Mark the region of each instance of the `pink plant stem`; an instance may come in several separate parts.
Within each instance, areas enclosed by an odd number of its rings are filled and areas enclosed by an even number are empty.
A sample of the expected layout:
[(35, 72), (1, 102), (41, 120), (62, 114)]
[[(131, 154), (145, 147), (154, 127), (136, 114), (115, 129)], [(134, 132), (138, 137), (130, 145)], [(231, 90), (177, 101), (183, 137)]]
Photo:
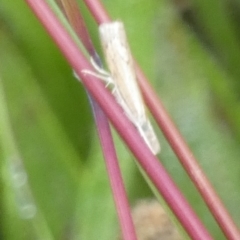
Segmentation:
[(96, 54), (96, 52), (92, 43), (91, 38), (90, 38), (83, 19), (81, 14), (77, 3), (76, 0), (59, 0), (59, 3), (63, 11), (67, 17), (70, 24), (73, 28), (83, 44), (91, 56), (94, 57)]
[(101, 109), (95, 100), (92, 100), (92, 106), (94, 111), (96, 123), (97, 123), (97, 127), (106, 165), (111, 187), (113, 194), (116, 207), (118, 214), (119, 221), (121, 226), (123, 238), (125, 240), (137, 240), (135, 229), (132, 219), (129, 206), (127, 197), (124, 186), (122, 177), (115, 150), (110, 128), (107, 117)]
[[(88, 93), (92, 108), (94, 114), (101, 145), (103, 152), (108, 175), (118, 216), (119, 221), (121, 228), (122, 236), (124, 240), (137, 240), (135, 229), (132, 219), (124, 184), (118, 162), (110, 128), (108, 120), (106, 116), (100, 107), (97, 103), (91, 96), (92, 95)], [(74, 0), (61, 0), (62, 5), (62, 9), (65, 13), (71, 25), (89, 53), (92, 58), (97, 62), (99, 62), (99, 59), (94, 47), (90, 38), (80, 11), (77, 2)]]
[[(240, 239), (240, 234), (239, 230), (231, 217), (217, 194), (201, 168), (196, 159), (181, 135), (165, 109), (161, 101), (153, 89), (148, 82), (148, 81), (138, 64), (136, 63), (137, 74), (140, 86), (144, 96), (146, 102), (150, 110), (158, 124), (161, 128), (165, 136), (178, 158), (202, 196), (207, 205), (209, 209), (212, 213), (226, 237), (230, 240), (236, 240)], [(96, 0), (84, 0), (98, 24), (112, 21), (100, 1)]]
[(172, 180), (156, 157), (151, 153), (134, 127), (122, 112), (121, 108), (116, 102), (113, 97), (105, 88), (102, 83), (93, 76), (90, 75), (86, 76), (81, 70), (86, 69), (93, 70), (91, 66), (66, 31), (59, 22), (50, 9), (44, 0), (26, 0), (27, 2), (61, 50), (72, 67), (81, 78), (84, 85), (103, 109), (121, 136), (123, 138), (138, 160), (143, 169), (144, 169), (155, 186), (165, 199), (191, 238), (197, 240), (208, 240), (213, 239), (202, 224)]
[(146, 101), (152, 113), (162, 130), (166, 138), (183, 166), (195, 185), (202, 196), (206, 204), (225, 235), (229, 240), (240, 240), (240, 234), (239, 230), (219, 197), (198, 163), (197, 160), (186, 143), (175, 125), (169, 116), (163, 105), (150, 85), (146, 82), (145, 78), (141, 69), (137, 66), (138, 73), (138, 77), (140, 82), (141, 88), (144, 93), (149, 93), (146, 95)]

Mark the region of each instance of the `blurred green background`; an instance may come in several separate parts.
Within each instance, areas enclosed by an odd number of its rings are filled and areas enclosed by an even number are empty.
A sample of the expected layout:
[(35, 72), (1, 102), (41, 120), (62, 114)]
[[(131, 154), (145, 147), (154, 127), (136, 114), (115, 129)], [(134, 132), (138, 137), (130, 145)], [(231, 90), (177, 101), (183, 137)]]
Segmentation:
[[(118, 234), (118, 228), (116, 215), (102, 155), (87, 96), (82, 86), (74, 79), (69, 65), (40, 24), (23, 1), (1, 0), (0, 9), (0, 186), (0, 240), (44, 239), (73, 240), (115, 239)], [(165, 0), (151, 1), (145, 0), (115, 1), (105, 0), (104, 4), (113, 19), (119, 19), (124, 22), (133, 54), (146, 74), (171, 115), (237, 224), (240, 227), (239, 189), (240, 177), (240, 55), (240, 0)], [(198, 194), (165, 141), (159, 129), (158, 135), (162, 145), (161, 160), (215, 239), (225, 239), (204, 205)], [(132, 205), (137, 199), (151, 196), (150, 191), (136, 168), (132, 156), (118, 137), (114, 134), (127, 190)], [(96, 46), (100, 51), (97, 29), (95, 24), (81, 1), (79, 1)]]

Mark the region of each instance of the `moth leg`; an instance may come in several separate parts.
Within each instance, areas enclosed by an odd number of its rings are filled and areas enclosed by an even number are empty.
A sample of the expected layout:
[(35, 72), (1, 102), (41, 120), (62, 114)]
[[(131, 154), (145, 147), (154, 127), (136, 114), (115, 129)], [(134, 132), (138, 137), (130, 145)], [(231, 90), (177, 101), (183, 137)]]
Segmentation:
[[(115, 84), (110, 75), (106, 76), (108, 75), (102, 75), (104, 74), (94, 72), (90, 70), (89, 70), (86, 69), (81, 71), (82, 73), (87, 75), (88, 74), (98, 78), (104, 82), (105, 83), (106, 83), (105, 87), (107, 88), (110, 84), (113, 84), (113, 89), (115, 89)], [(73, 71), (73, 73), (74, 77), (80, 81), (81, 81), (81, 80), (75, 71)]]
[(113, 88), (112, 92), (114, 91), (116, 87), (111, 75), (110, 74), (109, 72), (108, 72), (97, 64), (93, 58), (91, 56), (90, 61), (92, 65), (95, 69), (100, 75), (97, 76), (102, 80), (103, 80), (107, 83), (106, 87), (107, 87), (111, 84), (113, 84), (114, 88)]
[(97, 73), (89, 70), (82, 70), (83, 75), (84, 74), (88, 74), (98, 78), (104, 82), (105, 83), (106, 83), (105, 87), (107, 88), (111, 83), (113, 85), (113, 89), (117, 88), (115, 86), (115, 84), (113, 80), (110, 75), (108, 76), (107, 76), (100, 74)]
[[(111, 84), (113, 84), (113, 89), (115, 89), (115, 84), (110, 74), (97, 64), (91, 56), (90, 61), (92, 65), (96, 71), (96, 72), (91, 71), (86, 69), (81, 71), (84, 74), (88, 74), (98, 78), (106, 83), (106, 88)], [(79, 77), (74, 70), (73, 73), (76, 78), (81, 81)]]
[(108, 76), (110, 77), (110, 73), (108, 72), (98, 65), (92, 57), (90, 57), (90, 61), (95, 70), (99, 73), (103, 75)]

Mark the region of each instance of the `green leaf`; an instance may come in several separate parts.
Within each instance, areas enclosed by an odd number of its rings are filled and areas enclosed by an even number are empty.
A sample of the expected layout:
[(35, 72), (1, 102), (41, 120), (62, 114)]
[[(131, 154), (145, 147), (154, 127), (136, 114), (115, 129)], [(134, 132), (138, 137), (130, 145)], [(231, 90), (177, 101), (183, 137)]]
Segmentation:
[[(5, 154), (2, 156), (6, 165), (10, 165), (13, 158), (21, 158), (28, 174), (30, 188), (36, 202), (37, 209), (45, 218), (49, 227), (55, 236), (60, 236), (67, 230), (67, 226), (71, 220), (76, 202), (78, 179), (77, 164), (79, 157), (68, 137), (59, 121), (46, 100), (37, 81), (32, 72), (30, 67), (8, 37), (2, 30), (0, 45), (0, 60), (2, 64), (0, 68), (1, 84), (1, 90), (6, 97), (2, 99), (7, 107), (7, 111), (1, 108), (1, 116), (5, 116), (3, 121), (9, 119), (9, 131), (5, 130), (1, 135), (1, 148)], [(5, 173), (11, 179), (11, 173)], [(4, 171), (8, 171), (6, 167)]]
[[(2, 93), (0, 97), (0, 166), (1, 176), (0, 189), (2, 193), (0, 199), (2, 228), (0, 233), (5, 240), (20, 239), (33, 239), (33, 234), (40, 239), (80, 239), (114, 239), (118, 234), (117, 219), (98, 140), (92, 129), (92, 118), (86, 94), (80, 84), (73, 78), (71, 69), (51, 39), (23, 1), (12, 1), (2, 0), (0, 12), (0, 88)], [(124, 22), (133, 54), (136, 58), (153, 85), (211, 181), (237, 223), (240, 227), (239, 193), (238, 189), (239, 181), (239, 131), (238, 91), (233, 87), (237, 82), (239, 73), (238, 60), (239, 56), (237, 48), (239, 41), (232, 22), (228, 20), (222, 8), (213, 8), (218, 2), (192, 1), (192, 9), (199, 9), (198, 21), (208, 27), (205, 33), (216, 51), (222, 50), (227, 57), (223, 62), (221, 53), (213, 56), (213, 51), (208, 50), (196, 33), (196, 29), (191, 28), (183, 22), (175, 5), (167, 1), (112, 1), (104, 0), (104, 4), (111, 16)], [(159, 131), (157, 131), (162, 147), (160, 158), (165, 166), (212, 234), (215, 239), (225, 239), (193, 186)], [(36, 228), (35, 220), (27, 221), (19, 217), (19, 208), (16, 199), (17, 192), (12, 183), (12, 175), (8, 168), (11, 156), (17, 156), (22, 162), (28, 175), (28, 187), (39, 214)], [(142, 177), (138, 174), (131, 155), (127, 151), (120, 139), (116, 138), (116, 145), (131, 203), (137, 198), (149, 195), (149, 189), (141, 183)], [(95, 44), (99, 46), (97, 29), (84, 11)]]

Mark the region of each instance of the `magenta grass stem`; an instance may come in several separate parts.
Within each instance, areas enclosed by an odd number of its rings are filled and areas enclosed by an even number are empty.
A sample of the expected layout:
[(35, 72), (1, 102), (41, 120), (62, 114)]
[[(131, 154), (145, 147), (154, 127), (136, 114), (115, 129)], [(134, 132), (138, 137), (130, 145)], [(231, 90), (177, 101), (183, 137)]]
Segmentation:
[(101, 82), (91, 75), (87, 76), (82, 73), (82, 69), (88, 69), (93, 71), (92, 67), (82, 54), (75, 43), (67, 33), (44, 0), (27, 0), (28, 3), (58, 46), (75, 71), (81, 78), (83, 83), (88, 90), (99, 104), (121, 136), (128, 145), (138, 160), (140, 164), (158, 190), (169, 205), (191, 238), (198, 240), (210, 240), (212, 238), (198, 218), (172, 180), (156, 157), (151, 152), (145, 144), (135, 128), (123, 113), (121, 108), (116, 102), (113, 97), (105, 88)]
[[(137, 240), (135, 229), (132, 219), (131, 213), (128, 201), (126, 192), (124, 187), (124, 183), (121, 175), (121, 171), (119, 166), (117, 157), (111, 132), (108, 119), (98, 104), (91, 96), (92, 95), (87, 92), (92, 107), (100, 141), (103, 153), (109, 179), (117, 213), (120, 225), (122, 236), (124, 240)], [(84, 21), (77, 3), (75, 0), (61, 0), (62, 5), (62, 9), (65, 13), (68, 19), (70, 24), (73, 28), (92, 58), (97, 62), (100, 61), (93, 45), (90, 37), (86, 28)]]
[[(188, 174), (200, 193), (209, 209), (225, 235), (229, 240), (236, 240), (240, 239), (240, 234), (239, 230), (219, 197), (211, 184), (198, 163), (197, 159), (196, 159), (183, 138), (175, 125), (168, 114), (159, 98), (148, 82), (147, 79), (138, 64), (136, 62), (137, 74), (138, 78), (141, 89), (143, 93), (144, 98), (150, 110), (172, 148), (175, 153)], [(95, 19), (98, 24), (111, 21), (110, 17), (99, 0), (84, 0)]]
[(137, 70), (140, 71), (139, 77), (143, 91), (147, 93), (146, 101), (153, 115), (160, 126), (166, 138), (183, 166), (203, 198), (210, 211), (218, 224), (227, 238), (229, 240), (240, 240), (240, 233), (238, 228), (230, 215), (210, 182), (203, 171), (194, 155), (186, 143), (175, 125), (171, 119), (163, 105), (150, 85), (144, 80), (145, 78), (140, 68)]
[(132, 219), (128, 202), (127, 195), (125, 191), (123, 180), (121, 174), (120, 168), (118, 162), (109, 124), (106, 116), (97, 103), (94, 99), (91, 99), (91, 102), (94, 114), (99, 136), (101, 143), (102, 148), (109, 178), (114, 199), (122, 232), (123, 240), (137, 240), (135, 229)]

